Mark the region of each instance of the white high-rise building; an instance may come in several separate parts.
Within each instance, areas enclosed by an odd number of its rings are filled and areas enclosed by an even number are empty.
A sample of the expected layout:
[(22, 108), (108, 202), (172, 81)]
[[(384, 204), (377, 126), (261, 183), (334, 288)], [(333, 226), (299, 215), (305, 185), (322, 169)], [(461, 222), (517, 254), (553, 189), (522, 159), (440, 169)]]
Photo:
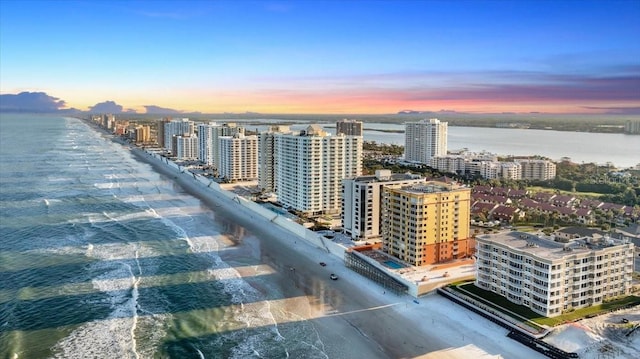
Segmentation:
[(342, 179), (359, 176), (362, 171), (362, 136), (350, 136), (340, 135), (332, 136), (324, 131), (318, 125), (310, 125), (307, 129), (295, 134), (275, 134), (274, 150), (275, 160), (275, 189), (279, 202), (296, 210), (312, 215), (327, 213), (339, 213), (341, 208), (341, 201)]
[(381, 240), (381, 208), (383, 189), (388, 187), (395, 188), (420, 183), (424, 183), (425, 179), (419, 175), (411, 174), (392, 174), (390, 170), (376, 170), (375, 176), (362, 176), (343, 180), (342, 226), (346, 234), (350, 235), (353, 240)]
[(207, 124), (202, 123), (197, 125), (198, 144), (199, 142), (198, 158), (201, 162), (207, 165), (213, 165), (215, 161), (215, 148), (213, 145), (213, 139), (215, 132), (215, 123), (211, 123)]
[(199, 149), (198, 154), (198, 158), (202, 163), (219, 167), (220, 162), (219, 149), (219, 138), (223, 136), (233, 136), (236, 134), (244, 134), (244, 128), (236, 125), (236, 123), (226, 123), (221, 125), (214, 122), (211, 122), (207, 124), (199, 124), (198, 127)]
[(176, 136), (176, 156), (178, 160), (196, 160), (198, 155), (198, 137), (194, 134), (188, 136)]
[(447, 140), (448, 122), (441, 122), (437, 119), (427, 119), (416, 122), (409, 122), (405, 123), (405, 160), (408, 161), (422, 163), (429, 165), (432, 157), (439, 156), (447, 154)]
[(176, 155), (176, 151), (173, 147), (174, 143), (173, 136), (190, 136), (195, 133), (194, 128), (194, 122), (189, 120), (187, 117), (182, 119), (178, 119), (167, 122), (164, 123), (164, 143), (165, 147), (171, 154)]
[(258, 177), (258, 139), (256, 135), (246, 136), (240, 132), (232, 136), (222, 136), (218, 137), (219, 143), (220, 162), (219, 167), (219, 177), (231, 181), (255, 181)]
[(258, 174), (259, 180), (259, 188), (268, 192), (275, 192), (275, 135), (279, 133), (291, 133), (289, 126), (283, 125), (275, 125), (270, 127), (267, 131), (261, 132), (259, 135), (259, 153), (260, 153)]

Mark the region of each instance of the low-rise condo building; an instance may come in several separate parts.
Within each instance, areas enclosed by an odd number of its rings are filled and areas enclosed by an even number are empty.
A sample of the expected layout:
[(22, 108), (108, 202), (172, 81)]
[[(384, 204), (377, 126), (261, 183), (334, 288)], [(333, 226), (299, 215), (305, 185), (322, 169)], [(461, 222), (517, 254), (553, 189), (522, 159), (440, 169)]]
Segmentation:
[(556, 167), (555, 163), (547, 160), (525, 159), (516, 159), (515, 162), (519, 163), (521, 167), (521, 179), (528, 180), (548, 180), (556, 178)]
[(564, 242), (558, 242), (527, 233), (513, 231), (477, 236), (476, 241), (476, 286), (498, 294), (515, 303), (526, 306), (535, 312), (548, 317), (557, 316), (569, 310), (597, 305), (608, 299), (630, 294), (633, 268), (633, 243), (606, 238), (585, 237)]

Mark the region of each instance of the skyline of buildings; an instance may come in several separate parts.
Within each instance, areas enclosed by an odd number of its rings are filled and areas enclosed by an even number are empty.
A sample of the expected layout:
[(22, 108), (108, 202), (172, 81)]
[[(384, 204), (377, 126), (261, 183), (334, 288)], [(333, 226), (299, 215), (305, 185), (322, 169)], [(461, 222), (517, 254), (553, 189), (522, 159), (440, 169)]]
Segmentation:
[[(277, 202), (286, 209), (295, 211), (305, 216), (320, 218), (324, 215), (340, 215), (342, 232), (355, 241), (379, 243), (381, 251), (407, 265), (417, 267), (448, 263), (476, 255), (476, 286), (494, 292), (517, 304), (523, 305), (542, 315), (552, 317), (572, 310), (602, 303), (607, 300), (630, 294), (633, 265), (633, 244), (624, 239), (593, 238), (564, 239), (558, 235), (556, 242), (525, 233), (514, 238), (516, 232), (499, 232), (495, 234), (474, 236), (471, 232), (471, 188), (463, 185), (429, 180), (414, 174), (395, 174), (388, 170), (377, 170), (374, 175), (362, 176), (362, 136), (344, 135), (353, 127), (358, 134), (360, 124), (350, 121), (349, 128), (336, 135), (329, 134), (317, 125), (311, 125), (300, 131), (290, 131), (288, 126), (273, 126), (257, 135), (244, 136), (244, 131), (232, 125), (198, 127), (234, 131), (234, 136), (219, 136), (219, 178), (230, 181), (253, 181), (263, 183), (258, 174), (259, 163), (272, 163), (271, 175)], [(555, 164), (546, 160), (516, 159), (501, 163), (519, 173), (513, 177), (533, 176), (540, 177), (555, 175)], [(198, 135), (174, 136), (174, 147), (180, 159), (198, 154)], [(476, 160), (481, 159), (494, 160), (496, 155), (488, 153), (473, 154), (462, 152), (452, 155), (454, 160), (470, 161), (482, 171), (487, 164), (494, 165), (499, 162)], [(102, 116), (96, 119), (118, 130), (120, 124)], [(137, 138), (139, 126), (129, 126)]]
[(199, 155), (199, 160), (203, 163), (210, 166), (219, 167), (221, 163), (220, 152), (220, 138), (224, 136), (233, 136), (237, 134), (244, 134), (245, 130), (243, 126), (239, 126), (234, 122), (227, 122), (220, 124), (216, 122), (198, 123)]
[(499, 160), (498, 155), (486, 152), (477, 153), (466, 151), (441, 155), (432, 157), (430, 161), (430, 167), (446, 173), (450, 173), (460, 175), (478, 175), (485, 179), (535, 180), (547, 180), (554, 179), (556, 175), (556, 164), (549, 160), (522, 158), (513, 158), (511, 161)]

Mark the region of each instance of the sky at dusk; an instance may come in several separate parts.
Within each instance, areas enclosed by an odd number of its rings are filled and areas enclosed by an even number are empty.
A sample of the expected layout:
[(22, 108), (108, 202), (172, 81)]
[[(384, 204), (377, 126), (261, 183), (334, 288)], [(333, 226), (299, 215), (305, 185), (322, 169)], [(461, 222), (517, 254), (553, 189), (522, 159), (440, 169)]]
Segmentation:
[(635, 113), (640, 112), (640, 0), (612, 1), (418, 1), (90, 1), (33, 1), (1, 0), (0, 5), (0, 95), (39, 91), (57, 99), (61, 107), (85, 110), (107, 100), (142, 113), (148, 105), (188, 112), (335, 113), (394, 113), (407, 109), (425, 111), (451, 110), (464, 112)]

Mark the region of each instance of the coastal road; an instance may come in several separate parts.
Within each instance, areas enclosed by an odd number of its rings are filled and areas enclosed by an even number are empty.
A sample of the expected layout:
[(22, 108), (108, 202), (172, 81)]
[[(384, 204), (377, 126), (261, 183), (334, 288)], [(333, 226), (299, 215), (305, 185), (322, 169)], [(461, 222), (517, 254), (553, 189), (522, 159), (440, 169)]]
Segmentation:
[[(413, 358), (430, 352), (447, 348), (447, 344), (439, 338), (420, 334), (422, 330), (411, 322), (402, 319), (392, 307), (414, 305), (412, 297), (388, 293), (381, 287), (345, 267), (342, 260), (322, 249), (314, 247), (277, 228), (266, 230), (264, 226), (253, 223), (245, 223), (247, 229), (260, 234), (260, 249), (262, 260), (278, 270), (285, 297), (294, 297), (304, 294), (320, 314), (312, 322), (326, 343), (338, 344), (342, 351), (333, 354), (332, 358)], [(338, 274), (339, 280), (333, 280), (329, 278), (331, 273)], [(326, 266), (321, 266), (319, 262), (326, 262)], [(360, 282), (369, 282), (364, 286)]]

